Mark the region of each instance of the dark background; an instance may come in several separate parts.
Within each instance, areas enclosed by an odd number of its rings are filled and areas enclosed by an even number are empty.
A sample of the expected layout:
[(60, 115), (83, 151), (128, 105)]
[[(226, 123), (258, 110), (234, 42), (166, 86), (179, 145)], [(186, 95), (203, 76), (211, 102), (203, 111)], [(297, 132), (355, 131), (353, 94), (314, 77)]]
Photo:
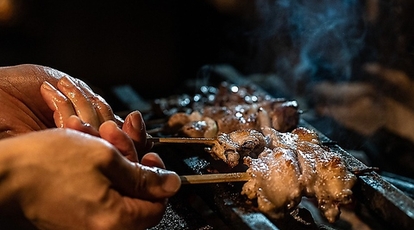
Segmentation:
[(219, 13), (214, 6), (203, 1), (181, 0), (175, 1), (159, 0), (127, 1), (47, 1), (43, 0), (35, 1), (14, 0), (16, 7), (16, 17), (0, 26), (0, 66), (27, 63), (39, 64), (52, 67), (84, 80), (93, 85), (103, 89), (119, 84), (130, 84), (141, 94), (146, 97), (169, 95), (175, 87), (180, 87), (183, 80), (195, 76), (198, 70), (202, 65), (222, 61), (219, 57), (220, 50), (225, 44), (223, 22), (227, 21), (229, 17)]
[[(311, 67), (305, 67), (306, 75), (312, 71), (310, 78), (358, 78), (359, 67), (365, 63), (375, 61), (390, 67), (401, 69), (412, 75), (413, 31), (412, 27), (414, 19), (411, 15), (414, 9), (412, 1), (378, 0), (357, 1), (353, 0), (323, 1), (302, 1), (236, 0), (148, 0), (115, 2), (109, 1), (2, 0), (13, 5), (13, 15), (8, 19), (2, 20), (0, 10), (0, 66), (28, 63), (39, 64), (52, 67), (84, 80), (91, 84), (104, 89), (119, 84), (130, 84), (146, 98), (170, 95), (173, 89), (181, 86), (183, 80), (196, 77), (198, 71), (203, 65), (223, 63), (232, 65), (243, 74), (277, 72), (290, 78), (294, 75), (292, 68), (307, 55), (311, 57)], [(373, 24), (366, 19), (374, 4), (378, 19)], [(320, 16), (310, 15), (331, 9), (333, 17), (325, 13), (319, 21), (311, 21)], [(352, 75), (340, 72), (349, 65)], [(320, 35), (313, 34), (317, 29)], [(307, 54), (302, 52), (308, 48)], [(344, 56), (344, 51), (350, 53)], [(336, 29), (329, 30), (329, 26)], [(331, 60), (337, 61), (327, 64)], [(353, 51), (350, 47), (356, 47)]]

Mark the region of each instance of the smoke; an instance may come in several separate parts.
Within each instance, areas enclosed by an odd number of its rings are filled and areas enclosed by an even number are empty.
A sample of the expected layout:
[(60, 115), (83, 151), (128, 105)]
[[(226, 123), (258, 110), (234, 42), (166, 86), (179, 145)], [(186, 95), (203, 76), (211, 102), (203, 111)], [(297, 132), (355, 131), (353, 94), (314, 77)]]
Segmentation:
[(262, 51), (274, 51), (273, 68), (277, 73), (296, 82), (305, 81), (312, 82), (322, 80), (349, 80), (353, 73), (354, 60), (358, 57), (364, 45), (364, 29), (362, 1), (353, 0), (257, 0), (256, 7), (262, 24), (256, 33)]

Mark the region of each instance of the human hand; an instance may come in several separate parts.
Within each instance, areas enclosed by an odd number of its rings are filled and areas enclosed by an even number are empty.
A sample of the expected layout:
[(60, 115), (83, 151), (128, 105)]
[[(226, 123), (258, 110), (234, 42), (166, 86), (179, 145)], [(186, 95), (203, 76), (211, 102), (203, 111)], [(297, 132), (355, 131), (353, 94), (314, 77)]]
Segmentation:
[[(84, 122), (89, 123), (96, 129), (104, 121), (109, 120), (113, 120), (120, 124), (122, 119), (113, 114), (111, 107), (107, 104), (103, 98), (93, 92), (88, 85), (81, 81), (53, 68), (43, 66), (28, 64), (14, 66), (0, 67), (0, 97), (2, 104), (2, 109), (0, 115), (0, 132), (1, 138), (44, 129), (56, 127), (62, 127), (62, 123), (56, 122), (58, 125), (55, 124), (54, 111), (49, 108), (50, 104), (46, 104), (39, 89), (45, 81), (58, 88), (58, 83), (63, 86), (65, 82), (70, 85), (70, 81), (77, 84), (73, 86), (62, 87), (64, 92), (70, 93), (71, 89), (79, 88), (79, 91), (72, 92), (74, 100), (78, 100), (79, 92), (88, 98), (75, 104), (75, 109), (76, 115), (80, 116)], [(137, 127), (146, 124), (140, 124), (140, 119), (127, 121), (126, 122), (136, 122)], [(58, 81), (65, 76), (69, 82), (63, 80)], [(83, 106), (88, 103), (93, 103), (93, 106)], [(66, 111), (65, 115), (71, 114)], [(98, 115), (99, 119), (95, 119)]]
[(0, 204), (9, 204), (4, 210), (21, 210), (27, 219), (40, 229), (143, 229), (153, 226), (159, 222), (165, 210), (167, 198), (175, 194), (180, 186), (180, 179), (175, 173), (165, 170), (161, 159), (154, 153), (145, 154), (139, 164), (126, 160), (114, 146), (102, 139), (70, 129), (50, 129), (44, 131), (34, 132), (17, 137), (0, 140), (0, 148), (3, 152), (0, 156), (0, 173), (1, 177), (0, 186)]
[(109, 104), (101, 96), (97, 94), (83, 81), (66, 75), (60, 78), (56, 83), (56, 87), (46, 81), (41, 85), (40, 90), (41, 94), (49, 108), (54, 112), (53, 116), (56, 126), (61, 128), (65, 127), (65, 122), (68, 117), (72, 115), (78, 116), (83, 122), (87, 123), (97, 130), (104, 121), (113, 120), (119, 123), (123, 123), (123, 120), (114, 114)]
[[(45, 81), (54, 87), (58, 87), (59, 83), (63, 86), (64, 81), (59, 80), (64, 77), (77, 84), (72, 86), (72, 89), (80, 89), (73, 93), (73, 99), (78, 101), (74, 104), (78, 107), (73, 107), (71, 101), (67, 98), (62, 101), (56, 101), (57, 105), (68, 101), (71, 107), (65, 106), (59, 107), (65, 117), (61, 121), (65, 119), (72, 120), (68, 123), (70, 128), (83, 130), (88, 122), (93, 129), (88, 128), (88, 133), (95, 135), (101, 135), (97, 128), (105, 121), (115, 121), (130, 138), (135, 141), (135, 146), (138, 152), (146, 152), (151, 148), (151, 144), (146, 142), (145, 124), (140, 113), (136, 111), (128, 115), (124, 121), (112, 113), (111, 107), (107, 104), (103, 98), (96, 94), (83, 82), (55, 69), (43, 66), (33, 65), (27, 65), (0, 67), (0, 100), (2, 104), (0, 116), (0, 139), (23, 134), (29, 132), (42, 130), (61, 126), (59, 119), (55, 112), (56, 109), (50, 110), (49, 105), (53, 108), (53, 101), (46, 104), (39, 89)], [(71, 115), (81, 116), (83, 122), (76, 121), (75, 119), (69, 119)], [(63, 91), (70, 94), (70, 85), (66, 90), (62, 87)], [(42, 92), (48, 97), (47, 91), (42, 86)], [(81, 94), (85, 99), (81, 100)], [(56, 96), (55, 99), (62, 99)]]
[[(58, 80), (56, 88), (51, 84), (46, 81), (42, 84), (40, 91), (45, 102), (54, 113), (53, 115), (56, 126), (61, 127), (70, 128), (103, 137), (114, 137), (115, 135), (107, 135), (99, 131), (102, 124), (106, 121), (115, 121), (122, 130), (134, 141), (137, 151), (141, 153), (147, 152), (152, 146), (151, 143), (146, 143), (146, 128), (140, 111), (134, 111), (129, 114), (124, 121), (114, 114), (109, 104), (100, 96), (92, 91), (90, 87), (81, 80), (65, 76)], [(73, 116), (80, 118), (76, 121)], [(108, 138), (107, 140), (111, 142)]]
[(19, 66), (0, 67), (0, 99), (2, 106), (0, 116), (0, 139), (18, 135), (29, 132), (41, 130), (49, 128), (56, 127), (53, 118), (53, 112), (48, 107), (40, 94), (39, 89), (40, 85), (46, 80), (55, 85), (58, 79), (66, 74), (59, 71), (46, 67), (34, 65), (17, 65)]

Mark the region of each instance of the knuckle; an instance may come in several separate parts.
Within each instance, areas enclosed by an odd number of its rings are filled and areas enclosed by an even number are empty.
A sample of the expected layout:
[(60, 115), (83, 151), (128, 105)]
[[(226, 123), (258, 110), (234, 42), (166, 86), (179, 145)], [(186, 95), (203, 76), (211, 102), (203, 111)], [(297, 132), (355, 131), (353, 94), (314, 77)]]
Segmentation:
[(93, 103), (97, 105), (99, 110), (100, 110), (107, 113), (113, 113), (111, 106), (106, 102), (104, 98), (99, 95), (96, 95), (92, 97), (92, 99)]

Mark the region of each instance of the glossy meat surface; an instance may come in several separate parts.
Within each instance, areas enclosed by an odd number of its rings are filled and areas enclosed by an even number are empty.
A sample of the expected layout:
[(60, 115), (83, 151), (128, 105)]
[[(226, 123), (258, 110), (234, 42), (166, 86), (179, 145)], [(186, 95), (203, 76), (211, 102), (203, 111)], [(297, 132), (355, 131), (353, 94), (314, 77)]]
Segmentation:
[(259, 155), (258, 159), (246, 158), (246, 162), (249, 166), (248, 172), (251, 176), (252, 179), (245, 183), (242, 189), (242, 194), (246, 195), (249, 199), (257, 198), (258, 206), (260, 210), (271, 215), (275, 218), (282, 218), (284, 215), (297, 206), (301, 199), (302, 193), (302, 185), (300, 181), (300, 175), (299, 166), (294, 152), (289, 149), (279, 148), (271, 149), (267, 148)]
[(242, 159), (246, 156), (250, 156), (256, 158), (263, 150), (267, 144), (265, 139), (263, 135), (259, 132), (255, 130), (239, 130), (229, 133), (230, 134), (223, 133), (217, 136), (217, 144), (214, 145), (210, 151), (210, 153), (215, 155), (222, 159), (226, 159), (226, 162), (230, 167), (234, 167), (239, 164)]
[[(165, 108), (168, 103), (164, 101), (164, 103), (158, 102), (159, 107), (155, 110), (167, 110), (169, 119), (164, 129), (165, 132), (171, 134), (179, 134), (188, 137), (212, 137), (213, 134), (228, 133), (243, 129), (254, 129), (258, 131), (264, 126), (268, 126), (282, 132), (290, 131), (297, 127), (299, 120), (299, 110), (297, 102), (293, 100), (292, 101), (281, 98), (273, 98), (266, 94), (263, 94), (253, 87), (249, 86), (238, 86), (222, 83), (217, 89), (213, 95), (209, 95), (206, 100), (201, 100), (197, 103), (183, 103), (183, 101), (190, 101), (190, 98), (177, 98), (172, 104), (177, 106), (183, 104), (192, 104), (190, 108), (183, 109), (180, 107), (182, 111), (174, 111), (170, 108), (169, 110)], [(214, 124), (209, 121), (216, 121)]]
[(352, 188), (356, 180), (356, 176), (347, 169), (339, 154), (321, 146), (318, 140), (317, 134), (311, 130), (303, 128), (297, 128), (291, 132), (285, 133), (279, 132), (271, 128), (264, 128), (263, 133), (268, 141), (265, 150), (259, 155), (257, 159), (246, 158), (245, 163), (250, 167), (247, 171), (252, 177), (243, 187), (242, 194), (246, 194), (249, 199), (257, 198), (258, 204), (258, 208), (262, 211), (277, 217), (283, 217), (282, 213), (295, 208), (302, 196), (312, 197), (316, 198), (319, 209), (329, 222), (334, 222), (339, 218), (340, 212), (340, 205), (351, 203), (352, 193)]

